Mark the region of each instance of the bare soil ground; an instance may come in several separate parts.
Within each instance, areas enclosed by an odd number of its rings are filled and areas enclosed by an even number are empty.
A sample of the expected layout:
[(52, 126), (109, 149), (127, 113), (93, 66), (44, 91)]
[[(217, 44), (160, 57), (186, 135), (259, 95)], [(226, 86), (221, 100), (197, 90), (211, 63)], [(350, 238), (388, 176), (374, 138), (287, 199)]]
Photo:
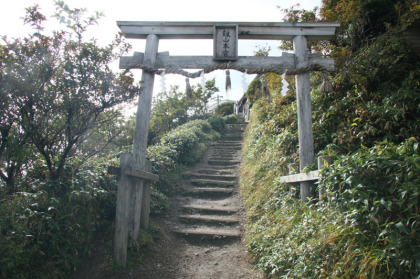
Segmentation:
[(130, 278), (147, 279), (177, 279), (182, 278), (235, 279), (240, 278), (253, 279), (264, 278), (263, 273), (256, 270), (243, 242), (235, 240), (221, 240), (217, 242), (198, 239), (194, 241), (188, 241), (173, 234), (165, 220), (158, 220), (156, 225), (161, 229), (161, 234), (158, 240), (143, 253), (143, 262), (131, 263), (126, 269), (120, 269), (112, 268), (111, 264), (112, 252), (112, 247), (103, 243), (98, 243), (95, 250), (90, 258), (86, 259), (80, 268), (72, 274), (70, 278), (79, 279), (126, 279)]

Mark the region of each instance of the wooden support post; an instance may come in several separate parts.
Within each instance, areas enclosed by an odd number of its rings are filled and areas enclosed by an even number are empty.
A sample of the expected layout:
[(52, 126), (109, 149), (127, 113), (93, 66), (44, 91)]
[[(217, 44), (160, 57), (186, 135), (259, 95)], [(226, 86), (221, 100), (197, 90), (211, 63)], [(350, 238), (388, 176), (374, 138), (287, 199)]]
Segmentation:
[[(146, 180), (144, 181), (143, 190), (142, 203), (140, 223), (141, 228), (146, 229), (150, 228), (149, 227), (150, 206), (150, 201), (151, 189), (150, 180)], [(150, 173), (152, 168), (151, 162), (147, 160), (145, 166), (145, 170)]]
[(131, 165), (132, 161), (132, 154), (120, 154), (120, 170), (118, 184), (117, 194), (116, 215), (115, 229), (114, 248), (114, 258), (117, 264), (124, 267), (126, 266), (128, 235), (129, 209), (130, 192), (130, 188), (131, 178), (125, 174), (126, 169)]
[[(296, 76), (296, 88), (297, 102), (298, 124), (299, 148), (300, 167), (301, 173), (305, 166), (313, 163), (314, 155), (314, 148), (312, 124), (312, 114), (310, 90), (310, 78), (309, 73), (304, 73)], [(297, 69), (307, 66), (308, 62), (307, 40), (305, 36), (300, 35), (293, 38), (293, 44), (295, 55)], [(308, 201), (308, 199), (312, 194), (313, 183), (309, 181), (300, 182), (301, 200), (304, 201)]]
[[(147, 142), (150, 118), (154, 80), (154, 73), (143, 71), (142, 74), (142, 87), (143, 89), (139, 97), (133, 146), (133, 168), (144, 170), (146, 158)], [(136, 240), (139, 236), (141, 213), (143, 196), (144, 180), (133, 180), (131, 187), (131, 203), (132, 212), (129, 232), (133, 240)], [(144, 58), (144, 64), (153, 67), (155, 66), (159, 40), (158, 36), (149, 33), (146, 40), (146, 48)]]
[[(299, 173), (299, 164), (297, 163), (289, 163), (288, 166), (288, 174), (291, 175), (298, 173)], [(290, 183), (290, 186), (289, 191), (291, 196), (295, 198), (299, 198), (298, 194), (297, 187), (299, 184), (300, 183)]]

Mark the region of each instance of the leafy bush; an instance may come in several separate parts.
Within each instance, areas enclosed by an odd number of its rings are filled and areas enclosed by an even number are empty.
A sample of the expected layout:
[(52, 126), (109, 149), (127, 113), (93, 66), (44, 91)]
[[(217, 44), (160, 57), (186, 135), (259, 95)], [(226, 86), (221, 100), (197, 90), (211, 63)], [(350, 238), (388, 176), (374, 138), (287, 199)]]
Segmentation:
[(211, 116), (208, 120), (212, 128), (213, 129), (218, 132), (221, 133), (225, 130), (225, 126), (226, 124), (223, 118), (222, 118), (218, 116)]
[[(387, 142), (380, 143), (371, 148), (363, 148), (352, 154), (340, 157), (330, 168), (329, 172), (323, 170), (321, 184), (327, 188), (326, 199), (310, 205), (305, 204), (291, 195), (289, 186), (277, 182), (278, 177), (287, 174), (288, 151), (283, 140), (292, 138), (287, 128), (280, 129), (281, 133), (277, 135), (273, 134), (267, 124), (260, 123), (255, 116), (247, 130), (244, 152), (244, 164), (241, 170), (241, 187), (247, 212), (246, 237), (251, 253), (255, 255), (259, 267), (271, 274), (276, 278), (414, 278), (419, 272), (419, 226), (420, 216), (417, 209), (420, 200), (418, 192), (419, 178), (416, 174), (420, 172), (419, 143), (413, 138), (398, 146)], [(254, 115), (262, 116), (264, 106), (257, 106)]]
[[(65, 277), (78, 263), (80, 256), (88, 255), (91, 251), (94, 232), (109, 226), (115, 215), (116, 180), (92, 172), (80, 174), (73, 178), (66, 187), (73, 189), (62, 197), (56, 197), (49, 194), (44, 190), (37, 193), (17, 193), (8, 200), (2, 202), (0, 206), (0, 252), (2, 256), (0, 260), (0, 274), (2, 278), (52, 278)], [(50, 181), (49, 183), (58, 183)]]
[(233, 108), (233, 102), (226, 102), (217, 106), (214, 111), (217, 116), (226, 116), (234, 113)]
[[(309, 43), (310, 49), (330, 54), (334, 57), (337, 70), (333, 78), (333, 92), (321, 93), (315, 86), (311, 93), (313, 108), (313, 126), (315, 153), (332, 152), (338, 159), (328, 172), (323, 170), (320, 185), (328, 190), (322, 199), (306, 204), (291, 197), (290, 187), (277, 182), (279, 177), (287, 174), (287, 162), (297, 162), (297, 135), (296, 104), (293, 84), (289, 82), (288, 96), (278, 96), (278, 87), (273, 90), (273, 103), (267, 103), (260, 99), (257, 81), (252, 83), (247, 93), (253, 105), (252, 118), (246, 134), (240, 182), (247, 213), (246, 240), (260, 267), (270, 273), (276, 278), (419, 278), (420, 271), (419, 216), (419, 179), (420, 167), (418, 135), (420, 124), (419, 88), (418, 81), (420, 76), (418, 56), (408, 46), (404, 33), (408, 22), (414, 22), (418, 17), (418, 5), (411, 1), (390, 1), (386, 7), (375, 5), (384, 1), (335, 1), (325, 0), (321, 9), (322, 21), (341, 21), (341, 26), (329, 45), (322, 42)], [(285, 10), (287, 22), (308, 19), (316, 21), (317, 11)], [(311, 84), (320, 84), (319, 74), (311, 74)]]
[(228, 115), (223, 117), (223, 118), (226, 124), (236, 124), (238, 121), (238, 119), (236, 115), (232, 114)]
[[(329, 189), (325, 200), (309, 205), (291, 197), (289, 186), (278, 183), (278, 177), (287, 174), (287, 163), (297, 161), (297, 127), (294, 100), (288, 96), (283, 97), (274, 95), (272, 104), (259, 100), (254, 104), (251, 122), (247, 129), (244, 148), (244, 163), (241, 169), (241, 187), (247, 212), (246, 239), (251, 252), (255, 255), (259, 267), (272, 274), (276, 278), (414, 278), (419, 272), (419, 263), (415, 261), (419, 256), (419, 216), (416, 205), (420, 202), (418, 194), (419, 177), (413, 174), (420, 172), (418, 140), (413, 137), (399, 146), (385, 141), (369, 147), (363, 147), (348, 155), (339, 155), (346, 147), (334, 145), (328, 150), (340, 158), (331, 168), (329, 173), (324, 170), (321, 184)], [(320, 149), (330, 145), (327, 137), (318, 142), (322, 128), (315, 122), (314, 129), (316, 149)], [(319, 111), (316, 110), (320, 100), (316, 98), (315, 107), (316, 119)]]
[(246, 240), (252, 253), (257, 259), (257, 265), (275, 278), (356, 278), (347, 274), (347, 264), (351, 264), (353, 259), (351, 255), (357, 251), (351, 238), (351, 233), (357, 232), (357, 229), (347, 225), (345, 216), (336, 208), (325, 206), (311, 207), (294, 198), (288, 193), (286, 185), (275, 183), (269, 187), (259, 188), (254, 195), (250, 192), (253, 204), (258, 206), (252, 208), (252, 211), (248, 210), (247, 235)]
[[(159, 175), (160, 181), (155, 184), (155, 191), (162, 192), (167, 195), (175, 191), (180, 180), (181, 171), (183, 166), (192, 164), (201, 159), (205, 152), (210, 141), (221, 136), (212, 129), (211, 122), (204, 120), (193, 120), (172, 130), (163, 136), (160, 142), (148, 148), (148, 158), (152, 163), (153, 171)], [(152, 205), (152, 209), (155, 208), (163, 209), (160, 205)]]
[(382, 142), (369, 149), (361, 148), (356, 153), (342, 157), (336, 161), (328, 172), (324, 172), (321, 183), (326, 186), (328, 202), (338, 205), (352, 215), (352, 220), (360, 230), (363, 235), (359, 240), (360, 247), (364, 248), (375, 243), (373, 247), (369, 248), (372, 255), (366, 255), (365, 261), (368, 261), (377, 268), (377, 272), (395, 278), (402, 278), (410, 275), (420, 274), (420, 215), (416, 206), (420, 204), (419, 186), (420, 182), (420, 153), (419, 142), (413, 138), (398, 146), (388, 142)]

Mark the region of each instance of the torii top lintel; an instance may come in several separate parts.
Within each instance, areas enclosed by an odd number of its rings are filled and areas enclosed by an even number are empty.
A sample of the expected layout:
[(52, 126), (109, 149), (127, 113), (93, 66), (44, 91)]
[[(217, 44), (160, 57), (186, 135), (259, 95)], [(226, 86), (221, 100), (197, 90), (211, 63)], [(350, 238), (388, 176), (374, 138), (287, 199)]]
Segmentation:
[(335, 30), (341, 25), (339, 23), (323, 22), (169, 22), (147, 21), (117, 21), (117, 25), (125, 35), (126, 38), (137, 38), (141, 39), (145, 38), (150, 34), (154, 34), (163, 39), (213, 39), (214, 26), (223, 25), (238, 25), (238, 39), (251, 39), (274, 40), (292, 40), (294, 36), (303, 35), (309, 40), (328, 40), (335, 34)]

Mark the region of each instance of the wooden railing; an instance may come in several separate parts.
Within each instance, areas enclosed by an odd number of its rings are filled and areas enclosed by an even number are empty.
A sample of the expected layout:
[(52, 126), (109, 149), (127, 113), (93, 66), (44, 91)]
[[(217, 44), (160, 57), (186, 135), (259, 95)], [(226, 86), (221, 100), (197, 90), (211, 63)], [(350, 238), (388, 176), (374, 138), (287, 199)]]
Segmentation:
[[(280, 177), (279, 182), (284, 183), (290, 183), (290, 184), (303, 182), (308, 181), (317, 181), (319, 178), (320, 171), (325, 167), (329, 167), (330, 164), (332, 164), (332, 157), (330, 156), (319, 156), (317, 162), (318, 160), (318, 170), (312, 171), (305, 173), (299, 172), (301, 173), (294, 173), (299, 171), (299, 164), (295, 163), (289, 164), (289, 175)], [(319, 197), (321, 198), (324, 193), (324, 192), (321, 186), (319, 189)]]

